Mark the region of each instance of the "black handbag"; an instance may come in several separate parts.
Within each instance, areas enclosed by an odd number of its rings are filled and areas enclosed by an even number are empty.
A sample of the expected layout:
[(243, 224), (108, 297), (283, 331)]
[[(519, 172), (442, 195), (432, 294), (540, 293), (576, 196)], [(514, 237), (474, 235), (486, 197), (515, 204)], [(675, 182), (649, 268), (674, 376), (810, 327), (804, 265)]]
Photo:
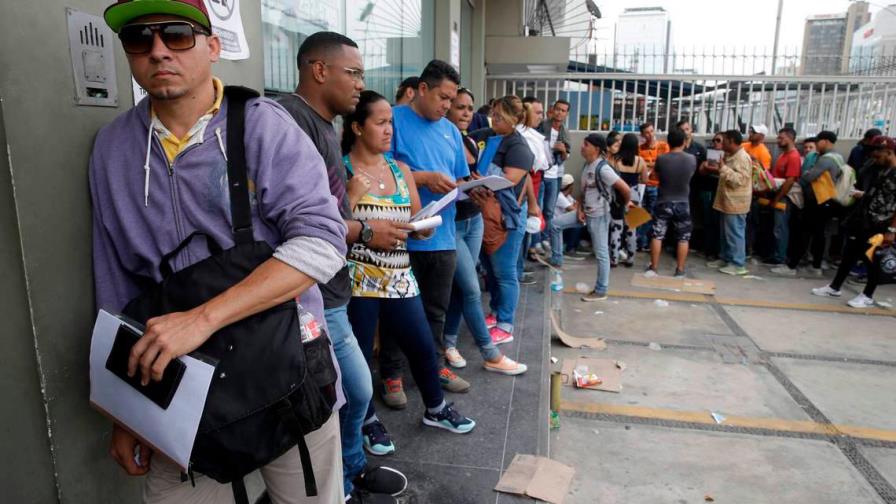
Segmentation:
[[(330, 418), (336, 399), (337, 372), (331, 356), (329, 339), (295, 300), (291, 300), (220, 329), (197, 349), (197, 353), (218, 361), (191, 454), (189, 471), (204, 474), (222, 483), (232, 483), (236, 503), (249, 503), (242, 477), (269, 463), (298, 444), (306, 491), (310, 497), (318, 494), (304, 435), (319, 428)], [(124, 310), (124, 314), (142, 323), (153, 317), (168, 313), (189, 310), (208, 301), (242, 280), (274, 254), (267, 242), (254, 240), (243, 139), (246, 100), (259, 95), (247, 88), (227, 87), (224, 92), (228, 102), (227, 133), (228, 179), (235, 246), (224, 251), (208, 234), (196, 231), (163, 258), (159, 266), (163, 279), (132, 300)], [(204, 236), (211, 256), (177, 272), (172, 271), (169, 262), (193, 241)]]

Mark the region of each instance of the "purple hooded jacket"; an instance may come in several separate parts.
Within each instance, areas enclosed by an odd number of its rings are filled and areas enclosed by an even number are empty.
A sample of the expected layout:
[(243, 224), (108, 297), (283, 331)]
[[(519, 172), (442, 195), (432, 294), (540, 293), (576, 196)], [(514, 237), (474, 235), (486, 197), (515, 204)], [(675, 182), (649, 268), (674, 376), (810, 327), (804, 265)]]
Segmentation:
[[(90, 161), (89, 177), (93, 208), (93, 257), (97, 307), (118, 313), (140, 291), (134, 274), (161, 280), (158, 266), (162, 256), (175, 248), (193, 231), (199, 230), (209, 234), (225, 249), (233, 246), (225, 153), (227, 100), (223, 101), (220, 111), (210, 120), (201, 142), (188, 147), (178, 155), (171, 167), (155, 134), (150, 136), (149, 99), (144, 99), (136, 106), (118, 117), (98, 132)], [(273, 248), (294, 237), (312, 237), (326, 241), (344, 255), (346, 251), (345, 228), (334, 197), (330, 194), (325, 166), (313, 143), (281, 106), (266, 98), (249, 100), (246, 110), (245, 145), (255, 239), (266, 241)], [(179, 270), (209, 256), (204, 240), (198, 239), (171, 261), (174, 270)], [(301, 295), (300, 301), (320, 322), (324, 320), (321, 295), (316, 285)], [(148, 159), (149, 168), (148, 205), (144, 202), (144, 165)]]

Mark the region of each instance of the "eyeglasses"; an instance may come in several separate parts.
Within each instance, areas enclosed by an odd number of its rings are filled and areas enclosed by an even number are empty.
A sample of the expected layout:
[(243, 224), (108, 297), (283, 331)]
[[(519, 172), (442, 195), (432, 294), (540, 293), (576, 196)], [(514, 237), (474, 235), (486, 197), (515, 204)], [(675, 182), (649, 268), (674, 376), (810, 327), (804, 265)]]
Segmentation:
[[(365, 74), (364, 70), (356, 68), (348, 67), (341, 67), (343, 71), (347, 73), (354, 82), (360, 83), (365, 80)], [(328, 63), (322, 60), (308, 60), (306, 63), (310, 65), (316, 63), (320, 63), (328, 67), (335, 66)]]
[(118, 35), (126, 54), (145, 54), (151, 52), (154, 42), (154, 34), (157, 32), (165, 46), (170, 50), (183, 51), (195, 47), (195, 34), (209, 35), (208, 31), (184, 21), (165, 22), (142, 24), (133, 24), (122, 27)]
[(722, 143), (722, 139), (720, 138), (713, 138), (712, 141), (714, 143)]

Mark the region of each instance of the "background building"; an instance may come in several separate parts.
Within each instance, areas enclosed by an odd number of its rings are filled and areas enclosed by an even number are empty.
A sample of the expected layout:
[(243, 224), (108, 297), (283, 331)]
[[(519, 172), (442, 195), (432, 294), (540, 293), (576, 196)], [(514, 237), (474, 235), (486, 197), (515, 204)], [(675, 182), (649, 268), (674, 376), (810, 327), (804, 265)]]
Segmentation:
[(847, 12), (843, 13), (811, 16), (806, 19), (803, 40), (801, 64), (801, 75), (835, 75), (849, 71), (849, 61), (852, 50), (853, 34), (863, 25), (870, 21), (869, 4), (861, 1), (852, 3)]
[(615, 31), (615, 50), (617, 61), (614, 67), (628, 71), (652, 74), (666, 72), (671, 38), (671, 22), (668, 12), (661, 7), (641, 7), (637, 8), (628, 8), (619, 16)]
[(870, 22), (860, 27), (853, 35), (849, 71), (858, 74), (883, 73), (890, 73), (896, 70), (896, 3), (879, 11)]

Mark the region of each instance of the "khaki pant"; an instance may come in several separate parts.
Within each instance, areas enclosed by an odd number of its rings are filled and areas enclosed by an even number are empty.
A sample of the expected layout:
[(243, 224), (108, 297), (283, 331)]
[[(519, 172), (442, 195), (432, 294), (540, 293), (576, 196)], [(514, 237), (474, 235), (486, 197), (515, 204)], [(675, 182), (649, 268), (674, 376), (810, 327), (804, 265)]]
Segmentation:
[[(307, 435), (305, 439), (311, 455), (313, 470), (318, 489), (318, 497), (306, 497), (298, 449), (294, 447), (283, 455), (259, 470), (274, 504), (342, 504), (344, 499), (339, 422), (338, 414), (334, 413), (321, 428)], [(179, 468), (162, 458), (156, 458), (151, 461), (151, 469), (146, 478), (143, 493), (143, 502), (147, 504), (234, 504), (232, 485), (220, 483), (203, 475), (195, 474), (195, 489), (189, 480), (181, 483)]]

